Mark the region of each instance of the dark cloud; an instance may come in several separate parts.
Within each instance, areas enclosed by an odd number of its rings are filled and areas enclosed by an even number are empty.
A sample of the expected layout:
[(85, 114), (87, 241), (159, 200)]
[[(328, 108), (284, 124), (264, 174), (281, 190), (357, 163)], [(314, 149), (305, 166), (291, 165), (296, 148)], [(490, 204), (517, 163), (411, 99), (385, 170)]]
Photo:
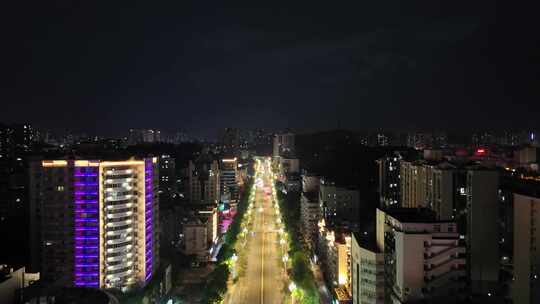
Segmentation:
[(7, 9), (1, 25), (7, 30), (1, 57), (5, 80), (1, 84), (0, 98), (6, 106), (0, 114), (0, 121), (31, 121), (44, 127), (65, 128), (118, 134), (132, 127), (151, 127), (169, 130), (184, 128), (197, 134), (214, 135), (216, 129), (227, 126), (320, 129), (335, 127), (338, 123), (349, 128), (406, 127), (461, 128), (472, 127), (535, 127), (540, 108), (537, 101), (540, 94), (537, 88), (539, 64), (538, 22), (530, 10), (500, 1), (456, 2), (443, 1), (411, 2), (393, 1), (321, 3), (295, 2), (282, 5), (272, 2), (263, 7), (254, 2), (229, 4), (194, 1), (157, 2), (135, 1), (125, 3), (105, 1), (80, 2), (62, 1), (40, 1), (32, 4), (17, 2)]

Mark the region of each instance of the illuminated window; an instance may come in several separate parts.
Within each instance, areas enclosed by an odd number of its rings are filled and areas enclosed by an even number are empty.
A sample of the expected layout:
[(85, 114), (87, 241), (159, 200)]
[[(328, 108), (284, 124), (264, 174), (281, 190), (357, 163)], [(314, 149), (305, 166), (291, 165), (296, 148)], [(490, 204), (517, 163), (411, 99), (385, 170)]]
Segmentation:
[(62, 192), (64, 191), (64, 186), (57, 186), (56, 189), (57, 191)]

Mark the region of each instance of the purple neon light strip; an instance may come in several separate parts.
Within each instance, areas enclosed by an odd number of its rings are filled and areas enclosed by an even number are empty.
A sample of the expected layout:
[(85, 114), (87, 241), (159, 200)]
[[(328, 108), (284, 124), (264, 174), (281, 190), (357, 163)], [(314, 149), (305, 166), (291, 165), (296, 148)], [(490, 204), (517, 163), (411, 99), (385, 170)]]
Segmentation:
[(97, 219), (89, 218), (78, 218), (80, 219), (76, 219), (75, 222), (95, 222), (99, 221)]
[(76, 258), (98, 258), (98, 255), (75, 255)]
[(96, 191), (75, 191), (75, 195), (98, 195), (98, 192)]
[(98, 231), (98, 228), (96, 227), (77, 227), (76, 226), (75, 231)]
[(97, 286), (100, 284), (96, 282), (75, 282), (75, 285), (78, 286)]
[(152, 208), (153, 202), (152, 182), (153, 178), (153, 166), (150, 160), (146, 160), (145, 167), (145, 175), (147, 175), (145, 178), (145, 188), (147, 192), (145, 196), (146, 201), (145, 204), (145, 216), (147, 217), (145, 220), (145, 226), (147, 234), (145, 247), (145, 264), (149, 265), (147, 268), (147, 273), (145, 277), (145, 281), (147, 281), (151, 278), (152, 274), (152, 249), (153, 219), (152, 221), (153, 212)]
[(97, 240), (100, 238), (96, 237), (76, 237), (75, 240)]
[[(74, 172), (75, 182), (73, 182), (75, 198), (74, 203), (75, 207), (75, 234), (74, 238), (75, 242), (75, 267), (77, 270), (75, 273), (76, 278), (74, 282), (75, 286), (84, 286), (99, 287), (99, 272), (96, 272), (100, 262), (96, 263), (96, 258), (99, 262), (99, 229), (96, 225), (98, 221), (99, 211), (97, 207), (98, 201), (96, 197), (99, 193), (99, 185), (97, 180), (98, 174), (98, 168), (92, 167), (77, 167)], [(85, 278), (82, 282), (81, 277)]]

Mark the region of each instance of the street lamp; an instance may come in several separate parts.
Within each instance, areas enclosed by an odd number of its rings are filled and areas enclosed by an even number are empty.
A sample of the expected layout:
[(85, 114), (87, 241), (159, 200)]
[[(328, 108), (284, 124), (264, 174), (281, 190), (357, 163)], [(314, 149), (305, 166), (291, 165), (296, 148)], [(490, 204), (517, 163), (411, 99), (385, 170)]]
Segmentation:
[(233, 278), (236, 278), (237, 274), (236, 273), (236, 263), (238, 259), (238, 255), (237, 257), (236, 253), (233, 253), (232, 258), (231, 256), (232, 266), (232, 270)]
[(291, 282), (288, 287), (290, 292), (291, 292), (291, 303), (294, 303), (294, 298), (293, 293), (296, 288), (296, 284), (293, 282)]
[(291, 282), (288, 287), (291, 293), (296, 289), (296, 286), (294, 282)]

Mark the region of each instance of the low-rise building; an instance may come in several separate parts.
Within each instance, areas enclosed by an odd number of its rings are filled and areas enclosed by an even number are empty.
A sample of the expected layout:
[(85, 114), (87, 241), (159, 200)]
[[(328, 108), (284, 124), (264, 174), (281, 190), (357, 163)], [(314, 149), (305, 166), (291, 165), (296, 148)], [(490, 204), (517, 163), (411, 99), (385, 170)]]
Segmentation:
[(333, 229), (327, 229), (323, 219), (319, 223), (318, 250), (323, 266), (322, 269), (326, 280), (332, 287), (347, 291), (348, 296), (350, 300), (351, 294), (351, 238), (350, 233), (343, 231), (337, 231)]
[(197, 211), (199, 217), (202, 221), (206, 223), (207, 227), (207, 236), (208, 246), (212, 246), (217, 241), (219, 237), (219, 233), (218, 228), (219, 224), (218, 211), (216, 207), (210, 206), (205, 207), (207, 208), (202, 208)]
[(194, 217), (183, 224), (183, 247), (182, 247), (184, 255), (192, 255), (196, 256), (199, 261), (208, 261), (209, 257), (208, 241), (207, 228), (207, 223), (202, 221), (199, 217)]
[(195, 255), (199, 261), (208, 261), (210, 257), (210, 253), (212, 248), (220, 238), (218, 209), (211, 205), (202, 206), (194, 205), (183, 222), (182, 247), (184, 254), (189, 255)]

